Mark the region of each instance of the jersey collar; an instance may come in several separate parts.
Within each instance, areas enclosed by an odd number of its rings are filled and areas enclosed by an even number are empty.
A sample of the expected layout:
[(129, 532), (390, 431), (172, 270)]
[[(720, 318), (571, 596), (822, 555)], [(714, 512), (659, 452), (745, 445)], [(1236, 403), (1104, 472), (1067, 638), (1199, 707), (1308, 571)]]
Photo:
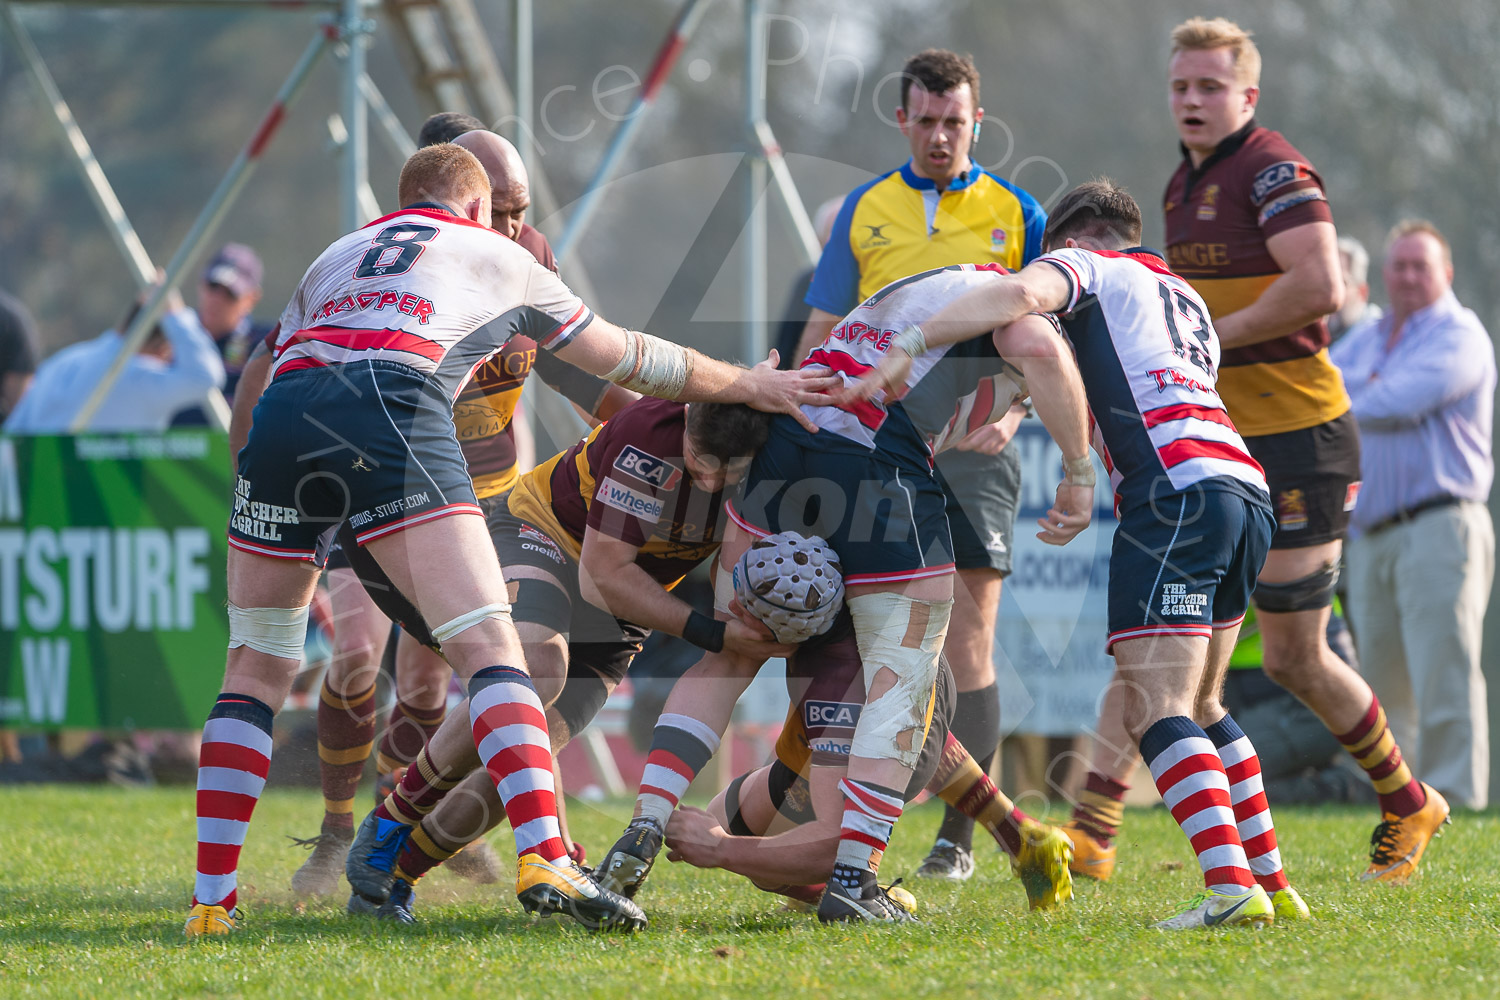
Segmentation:
[[(916, 173), (909, 159), (900, 169), (903, 181), (910, 187), (916, 190), (936, 190), (935, 182)], [(944, 190), (949, 191), (961, 190), (975, 183), (983, 173), (983, 168), (971, 159), (971, 165), (968, 171), (954, 178)]]
[(1254, 131), (1260, 127), (1257, 120), (1253, 117), (1244, 127), (1223, 139), (1209, 156), (1195, 169), (1192, 164), (1190, 152), (1184, 143), (1179, 142), (1180, 153), (1187, 168), (1186, 184), (1184, 191), (1184, 201), (1198, 180), (1214, 165), (1232, 155), (1240, 149)]

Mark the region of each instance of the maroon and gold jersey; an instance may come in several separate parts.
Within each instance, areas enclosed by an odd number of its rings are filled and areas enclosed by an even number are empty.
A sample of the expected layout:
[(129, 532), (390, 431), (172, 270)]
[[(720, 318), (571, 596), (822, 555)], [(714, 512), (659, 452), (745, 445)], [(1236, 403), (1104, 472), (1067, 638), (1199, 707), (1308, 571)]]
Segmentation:
[[(1308, 161), (1282, 135), (1252, 122), (1226, 140), (1195, 170), (1187, 153), (1167, 187), (1164, 200), (1168, 261), (1172, 270), (1192, 283), (1216, 319), (1251, 305), (1283, 272), (1265, 245), (1269, 237), (1304, 224), (1333, 221), (1320, 178)], [(1284, 337), (1223, 352), (1217, 388), (1238, 430), (1247, 438), (1313, 427), (1342, 415), (1351, 407), (1340, 373), (1328, 358), (1329, 333), (1322, 319)]]
[(587, 527), (640, 548), (636, 564), (669, 590), (695, 565), (716, 553), (721, 542), (723, 493), (706, 493), (692, 484), (683, 459), (686, 404), (646, 397), (627, 406), (577, 444), (518, 479), (507, 500), (511, 514), (538, 527), (568, 549), (573, 558), (579, 560)]
[[(609, 384), (544, 352), (538, 353), (536, 341), (520, 335), (512, 337), (503, 349), (479, 367), (454, 404), (454, 422), (478, 499), (492, 497), (511, 489), (519, 475), (513, 419), (526, 378), (532, 370), (557, 391), (587, 412), (593, 412)], [(523, 225), (515, 241), (530, 252), (541, 264), (556, 273), (557, 265), (547, 238), (529, 225)]]

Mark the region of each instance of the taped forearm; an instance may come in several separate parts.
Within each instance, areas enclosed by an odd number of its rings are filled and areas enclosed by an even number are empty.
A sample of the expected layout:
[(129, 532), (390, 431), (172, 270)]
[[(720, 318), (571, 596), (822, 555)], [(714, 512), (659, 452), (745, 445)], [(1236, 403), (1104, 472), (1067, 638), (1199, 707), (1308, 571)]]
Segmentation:
[(675, 400), (680, 398), (692, 374), (694, 354), (688, 349), (643, 332), (625, 330), (625, 353), (615, 367), (604, 375), (605, 379), (624, 388), (665, 399)]

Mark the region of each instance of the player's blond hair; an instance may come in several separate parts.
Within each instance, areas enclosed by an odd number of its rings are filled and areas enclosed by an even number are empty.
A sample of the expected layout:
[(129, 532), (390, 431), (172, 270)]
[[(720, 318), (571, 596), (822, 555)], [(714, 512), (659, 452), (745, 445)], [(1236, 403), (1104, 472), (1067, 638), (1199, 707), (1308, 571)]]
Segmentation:
[(1229, 48), (1239, 82), (1247, 86), (1258, 87), (1261, 73), (1261, 56), (1251, 37), (1252, 32), (1225, 18), (1207, 19), (1196, 16), (1176, 26), (1171, 33), (1172, 57), (1183, 51), (1205, 51)]
[(440, 143), (420, 149), (408, 159), (402, 169), (398, 184), (398, 197), (401, 207), (428, 200), (453, 207), (462, 207), (476, 197), (489, 195), (491, 189), (488, 176), (475, 156), (467, 150), (451, 143)]
[(1420, 218), (1405, 218), (1396, 223), (1387, 234), (1385, 245), (1387, 253), (1395, 242), (1404, 237), (1415, 234), (1426, 234), (1432, 237), (1441, 247), (1445, 264), (1452, 265), (1452, 254), (1450, 244), (1435, 224), (1428, 220)]

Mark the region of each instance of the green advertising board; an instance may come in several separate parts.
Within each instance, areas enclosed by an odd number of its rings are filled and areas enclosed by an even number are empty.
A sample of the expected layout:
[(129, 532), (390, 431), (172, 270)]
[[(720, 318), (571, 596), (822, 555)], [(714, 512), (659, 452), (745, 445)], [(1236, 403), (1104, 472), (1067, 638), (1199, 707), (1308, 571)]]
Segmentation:
[(19, 729), (198, 729), (211, 706), (221, 681), (227, 643), (225, 526), (232, 482), (226, 436), (209, 431), (185, 430), (161, 434), (64, 437), (0, 437), (0, 726)]

